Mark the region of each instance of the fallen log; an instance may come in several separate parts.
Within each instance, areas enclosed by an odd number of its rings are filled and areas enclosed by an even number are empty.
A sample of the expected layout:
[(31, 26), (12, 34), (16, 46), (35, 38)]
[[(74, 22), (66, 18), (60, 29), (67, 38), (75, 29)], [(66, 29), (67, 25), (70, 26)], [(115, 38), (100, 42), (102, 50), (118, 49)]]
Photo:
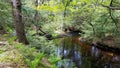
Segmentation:
[(94, 46), (102, 50), (112, 52), (120, 54), (120, 48), (115, 47), (111, 47), (102, 43), (98, 42), (95, 44), (91, 44), (91, 46)]

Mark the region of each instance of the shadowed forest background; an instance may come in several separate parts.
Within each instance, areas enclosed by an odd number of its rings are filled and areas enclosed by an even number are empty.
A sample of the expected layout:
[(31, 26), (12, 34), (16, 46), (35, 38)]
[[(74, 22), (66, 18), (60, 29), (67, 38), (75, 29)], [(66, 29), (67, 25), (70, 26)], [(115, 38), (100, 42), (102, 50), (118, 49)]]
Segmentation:
[(9, 67), (14, 68), (65, 68), (119, 68), (120, 66), (120, 12), (120, 1), (118, 0), (0, 0), (0, 68), (5, 68)]

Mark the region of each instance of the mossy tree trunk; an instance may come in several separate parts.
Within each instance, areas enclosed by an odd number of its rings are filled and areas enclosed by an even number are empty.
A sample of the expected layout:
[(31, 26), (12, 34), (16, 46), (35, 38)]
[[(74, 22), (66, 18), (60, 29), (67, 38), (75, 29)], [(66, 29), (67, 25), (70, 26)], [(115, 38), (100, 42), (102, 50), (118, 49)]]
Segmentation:
[(24, 27), (24, 23), (22, 21), (21, 6), (22, 6), (21, 1), (22, 0), (10, 0), (12, 1), (13, 11), (13, 15), (15, 27), (16, 32), (17, 36), (18, 39), (20, 43), (26, 44), (30, 44), (29, 43), (26, 37)]

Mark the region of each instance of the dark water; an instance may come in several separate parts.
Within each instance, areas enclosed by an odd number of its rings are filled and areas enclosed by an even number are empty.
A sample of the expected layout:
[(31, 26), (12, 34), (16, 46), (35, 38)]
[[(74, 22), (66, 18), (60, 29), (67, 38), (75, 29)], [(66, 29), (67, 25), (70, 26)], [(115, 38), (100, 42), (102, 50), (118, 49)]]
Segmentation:
[(120, 55), (118, 54), (117, 54), (110, 52), (104, 51), (93, 46), (90, 46), (84, 43), (79, 41), (79, 39), (78, 41), (79, 37), (68, 37), (60, 39), (59, 38), (60, 43), (59, 41), (60, 46), (59, 44), (57, 53), (59, 57), (60, 55), (62, 58), (63, 59), (59, 61), (58, 64), (58, 68), (120, 68)]

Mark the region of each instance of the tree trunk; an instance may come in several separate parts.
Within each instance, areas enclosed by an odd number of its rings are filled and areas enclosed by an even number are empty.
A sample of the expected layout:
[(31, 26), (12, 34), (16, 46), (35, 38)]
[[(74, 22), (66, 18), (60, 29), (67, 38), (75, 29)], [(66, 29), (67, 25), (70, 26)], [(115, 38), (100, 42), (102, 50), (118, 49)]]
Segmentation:
[(24, 27), (24, 23), (22, 21), (21, 8), (21, 4), (22, 6), (21, 1), (22, 0), (12, 0), (13, 12), (14, 21), (16, 33), (17, 35), (17, 37), (20, 43), (26, 44), (30, 44), (29, 43), (27, 40), (25, 33)]
[[(39, 14), (38, 10), (35, 10), (34, 21), (35, 21), (36, 33), (39, 34), (38, 31), (40, 30), (43, 34), (47, 34), (41, 29), (41, 26), (38, 26), (39, 18)], [(35, 7), (37, 8), (39, 6), (40, 0), (35, 0)], [(45, 0), (43, 0), (43, 1), (44, 1)]]
[[(35, 24), (34, 26), (36, 27), (36, 33), (38, 34), (39, 27), (38, 26), (38, 14), (39, 14), (37, 10), (35, 10), (34, 20)], [(35, 0), (35, 5), (36, 9), (37, 9), (39, 2), (38, 4), (38, 0)]]

